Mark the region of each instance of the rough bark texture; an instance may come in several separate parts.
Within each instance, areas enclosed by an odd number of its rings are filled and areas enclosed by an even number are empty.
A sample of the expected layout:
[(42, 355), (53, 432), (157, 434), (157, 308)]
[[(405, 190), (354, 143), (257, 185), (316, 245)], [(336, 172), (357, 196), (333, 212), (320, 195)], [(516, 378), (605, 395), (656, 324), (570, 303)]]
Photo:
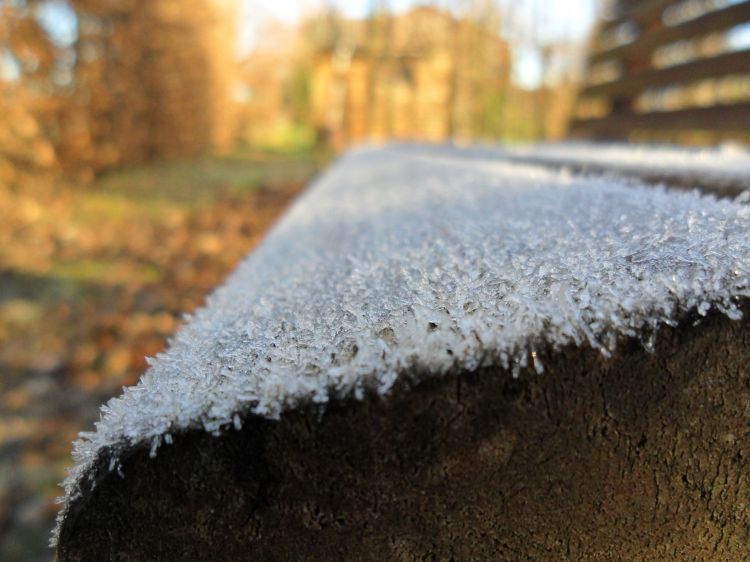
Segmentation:
[(313, 412), (292, 412), (278, 422), (247, 418), (242, 431), (228, 431), (217, 438), (198, 430), (179, 436), (150, 460), (147, 448), (135, 450), (123, 463), (124, 478), (106, 470), (107, 459), (102, 459), (99, 484), (74, 505), (62, 529), (57, 555), (61, 561), (150, 560), (376, 560), (741, 560), (747, 557), (750, 527), (750, 320), (732, 321), (715, 314), (694, 327), (696, 317), (687, 318), (677, 327), (660, 330), (655, 353), (649, 354), (636, 341), (622, 342), (616, 355), (608, 361), (592, 350), (569, 348), (543, 357), (547, 370), (542, 376), (526, 372), (517, 380), (499, 369), (457, 374), (398, 388), (386, 401), (374, 397), (329, 408), (322, 417)]

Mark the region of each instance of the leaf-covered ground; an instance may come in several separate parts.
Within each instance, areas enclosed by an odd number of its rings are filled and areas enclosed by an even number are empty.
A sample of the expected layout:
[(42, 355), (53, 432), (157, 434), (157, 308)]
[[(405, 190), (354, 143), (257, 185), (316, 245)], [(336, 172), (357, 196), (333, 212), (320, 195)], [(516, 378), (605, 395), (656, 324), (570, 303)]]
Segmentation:
[(138, 379), (145, 366), (144, 357), (160, 352), (181, 321), (182, 315), (200, 305), (204, 297), (260, 239), (264, 232), (318, 167), (319, 159), (309, 155), (246, 154), (230, 157), (156, 164), (110, 174), (84, 189), (71, 186), (36, 186), (14, 191), (0, 187), (0, 561), (51, 560), (52, 554), (46, 545), (56, 510), (53, 500), (61, 492), (57, 485), (70, 463), (70, 445), (79, 431), (91, 429), (101, 403)]

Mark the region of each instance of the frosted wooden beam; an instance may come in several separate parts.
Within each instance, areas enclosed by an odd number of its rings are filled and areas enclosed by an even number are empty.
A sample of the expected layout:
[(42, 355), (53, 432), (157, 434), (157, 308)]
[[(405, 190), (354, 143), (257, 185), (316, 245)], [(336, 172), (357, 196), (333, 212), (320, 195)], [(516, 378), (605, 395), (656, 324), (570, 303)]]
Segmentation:
[(137, 384), (106, 405), (95, 431), (79, 439), (55, 538), (59, 560), (136, 559), (277, 560), (512, 559), (583, 559), (663, 557), (741, 559), (747, 552), (749, 493), (750, 324), (744, 315), (750, 290), (750, 207), (743, 202), (647, 185), (617, 177), (592, 177), (495, 158), (472, 158), (446, 148), (393, 147), (350, 152), (306, 190), (263, 242), (209, 298)]

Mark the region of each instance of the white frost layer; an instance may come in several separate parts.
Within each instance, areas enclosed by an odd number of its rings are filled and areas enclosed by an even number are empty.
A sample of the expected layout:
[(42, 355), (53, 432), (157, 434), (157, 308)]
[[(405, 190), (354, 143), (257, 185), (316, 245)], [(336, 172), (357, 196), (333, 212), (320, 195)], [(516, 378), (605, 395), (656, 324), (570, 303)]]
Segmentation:
[(740, 185), (750, 189), (750, 151), (738, 145), (726, 145), (718, 147), (689, 149), (684, 147), (614, 143), (610, 144), (577, 142), (564, 142), (562, 143), (545, 143), (514, 148), (507, 151), (512, 155), (532, 157), (540, 161), (565, 162), (586, 166), (595, 165), (625, 172), (636, 172), (643, 175), (654, 174), (661, 174), (703, 183), (720, 185), (728, 183)]
[(693, 307), (704, 313), (713, 305), (736, 317), (734, 298), (750, 295), (750, 206), (693, 193), (648, 188), (609, 179), (579, 177), (538, 167), (450, 158), (443, 149), (416, 153), (401, 149), (359, 150), (344, 157), (299, 199), (263, 243), (238, 268), (178, 334), (167, 352), (158, 356), (139, 383), (105, 405), (95, 432), (81, 436), (74, 448), (75, 466), (66, 482), (66, 506), (80, 494), (79, 482), (86, 478), (102, 448), (151, 443), (154, 451), (177, 430), (198, 426), (212, 432), (240, 422), (239, 414), (254, 413), (273, 418), (301, 403), (327, 403), (333, 396), (362, 395), (367, 388), (386, 393), (401, 371), (417, 368), (438, 375), (456, 367), (467, 369), (498, 362), (511, 368), (534, 367), (533, 350), (547, 345), (588, 344), (607, 353), (618, 335), (636, 335), (642, 328), (672, 321), (682, 312)]

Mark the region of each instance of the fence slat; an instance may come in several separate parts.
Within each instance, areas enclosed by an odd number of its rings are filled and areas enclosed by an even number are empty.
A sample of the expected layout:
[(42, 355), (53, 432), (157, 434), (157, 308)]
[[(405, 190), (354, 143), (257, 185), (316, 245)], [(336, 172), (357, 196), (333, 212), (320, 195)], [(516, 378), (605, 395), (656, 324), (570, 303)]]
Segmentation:
[(651, 70), (626, 75), (614, 81), (585, 87), (580, 93), (581, 97), (598, 96), (615, 96), (636, 95), (648, 88), (681, 84), (711, 78), (718, 78), (726, 75), (740, 73), (750, 73), (750, 49), (727, 53), (713, 57), (699, 59), (671, 67)]
[(710, 107), (695, 107), (672, 111), (640, 113), (623, 113), (615, 114), (602, 118), (576, 120), (573, 124), (574, 135), (584, 136), (593, 134), (598, 137), (607, 138), (621, 138), (623, 134), (636, 129), (667, 129), (675, 131), (684, 130), (698, 130), (731, 131), (745, 132), (750, 129), (750, 101), (736, 104), (719, 105)]
[(642, 23), (650, 20), (656, 17), (658, 18), (665, 9), (675, 2), (672, 0), (651, 0), (640, 3), (631, 8), (625, 10), (611, 20), (604, 22), (602, 29), (609, 31), (624, 23), (631, 21), (637, 23)]

